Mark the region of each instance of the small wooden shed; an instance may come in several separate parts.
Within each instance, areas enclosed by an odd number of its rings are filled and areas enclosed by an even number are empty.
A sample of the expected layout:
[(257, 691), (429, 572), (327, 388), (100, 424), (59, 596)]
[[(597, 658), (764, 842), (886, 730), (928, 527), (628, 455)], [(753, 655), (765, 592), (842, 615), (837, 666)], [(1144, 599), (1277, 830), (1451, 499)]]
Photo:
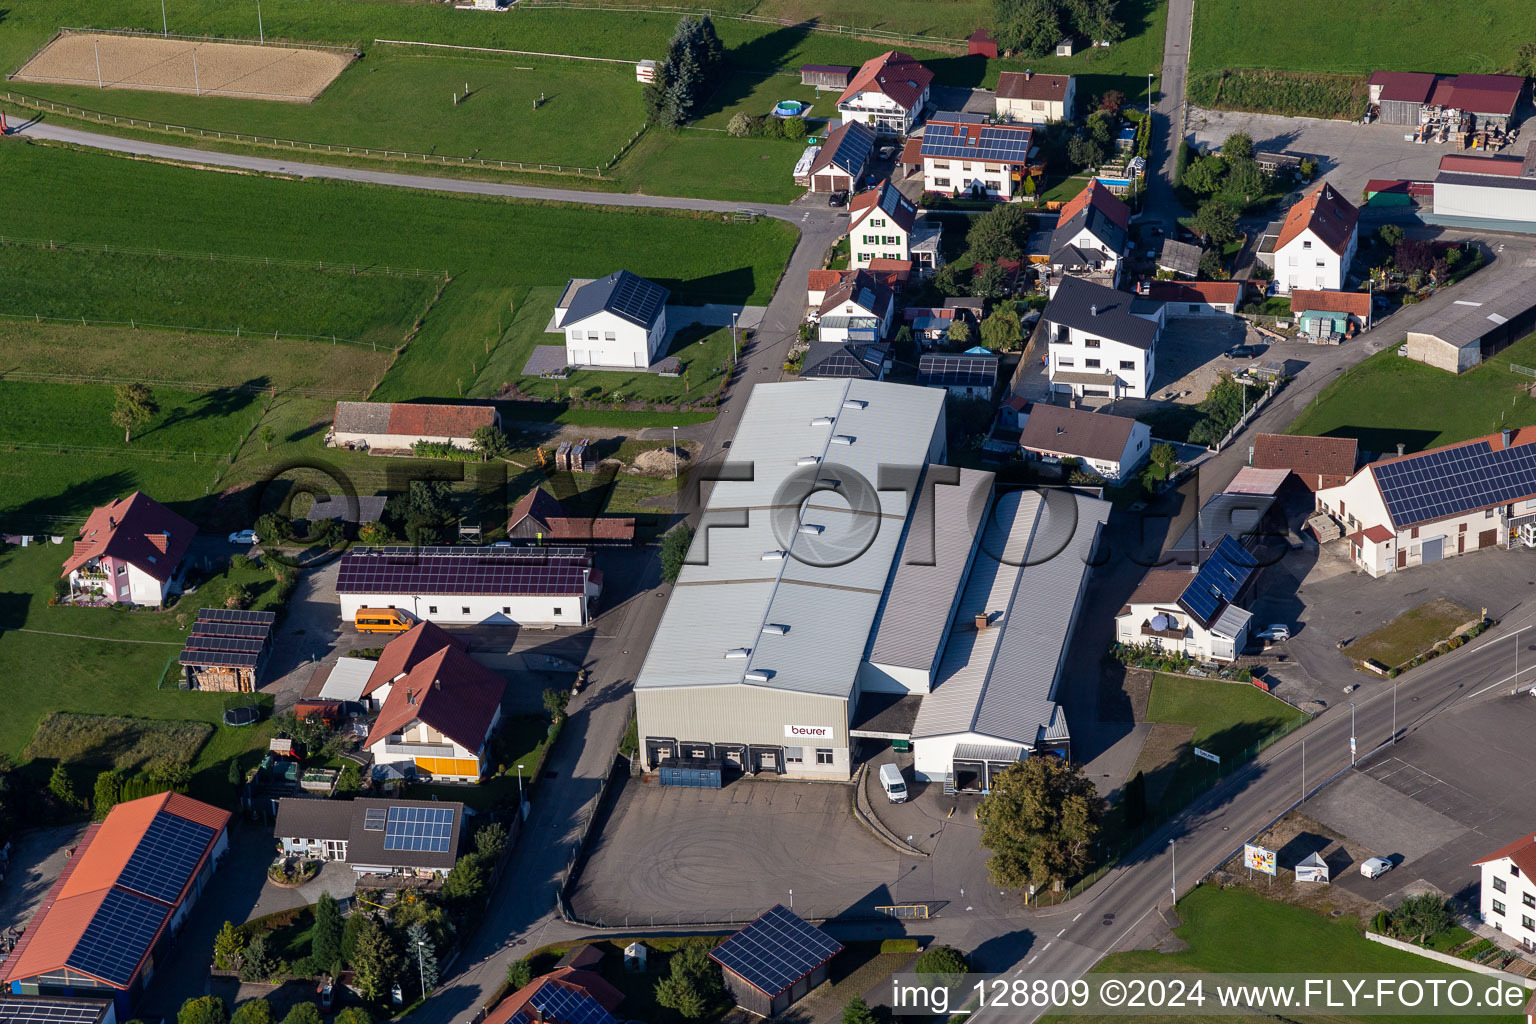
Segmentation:
[(800, 68), (801, 84), (823, 88), (835, 89), (840, 93), (846, 88), (852, 76), (854, 69), (850, 66), (806, 64)]

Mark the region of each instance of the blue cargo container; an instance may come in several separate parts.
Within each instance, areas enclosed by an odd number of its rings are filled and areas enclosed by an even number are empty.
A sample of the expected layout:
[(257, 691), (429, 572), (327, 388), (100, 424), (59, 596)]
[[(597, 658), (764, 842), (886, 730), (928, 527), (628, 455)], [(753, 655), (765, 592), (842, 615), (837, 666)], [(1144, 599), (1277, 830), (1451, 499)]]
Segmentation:
[(663, 761), (658, 765), (659, 781), (662, 786), (693, 788), (718, 789), (722, 787), (723, 763), (717, 760), (679, 759), (674, 758)]

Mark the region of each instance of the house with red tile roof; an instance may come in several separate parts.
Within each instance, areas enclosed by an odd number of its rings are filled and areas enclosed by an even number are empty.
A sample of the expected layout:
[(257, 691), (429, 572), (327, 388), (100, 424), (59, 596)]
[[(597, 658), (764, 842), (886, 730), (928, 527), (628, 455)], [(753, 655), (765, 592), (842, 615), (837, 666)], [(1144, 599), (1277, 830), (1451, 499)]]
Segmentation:
[(360, 697), (377, 710), (388, 697), (392, 685), (403, 678), (422, 661), (446, 647), (455, 646), (463, 650), (467, 649), (466, 641), (452, 635), (434, 622), (423, 620), (406, 632), (395, 637), (385, 646), (361, 690)]
[(1305, 489), (1313, 492), (1342, 484), (1354, 474), (1359, 459), (1358, 442), (1355, 438), (1272, 434), (1259, 434), (1255, 439), (1251, 466), (1263, 470), (1284, 470), (1293, 474)]
[(858, 193), (849, 202), (849, 225), (847, 231), (850, 253), (850, 268), (870, 268), (875, 261), (906, 261), (920, 271), (932, 271), (943, 264), (940, 246), (942, 230), (939, 223), (922, 216), (914, 204), (886, 178), (873, 188)]
[(129, 1018), (153, 978), (172, 934), (179, 933), (228, 847), (230, 813), (172, 792), (117, 804), (102, 822), (90, 825), (8, 957), (0, 966), (0, 981), (10, 993), (45, 995), (99, 995), (113, 999), (118, 1019)]
[(1295, 289), (1319, 289), (1338, 290), (1342, 288), (1358, 246), (1358, 210), (1325, 180), (1288, 210), (1282, 221), (1270, 227), (1261, 241), (1257, 259), (1273, 269), (1277, 291), (1286, 295)]
[(631, 517), (572, 517), (560, 502), (539, 486), (513, 506), (508, 520), (507, 537), (512, 543), (545, 544), (614, 545), (633, 545), (635, 538), (635, 519)]
[(1329, 340), (1351, 335), (1370, 325), (1372, 296), (1367, 292), (1356, 292), (1333, 290), (1294, 289), (1291, 294), (1291, 309), (1297, 320), (1299, 330), (1315, 340)]
[(437, 404), (359, 402), (342, 401), (337, 403), (327, 444), (337, 447), (408, 450), (417, 442), (447, 444), (466, 449), (472, 448), (474, 431), (486, 426), (500, 427), (499, 413), (492, 404), (441, 405)]
[(1536, 427), (1525, 427), (1410, 454), (1396, 454), (1371, 462), (1340, 485), (1316, 492), (1317, 507), (1334, 518), (1349, 539), (1351, 560), (1375, 576), (1477, 551), (1517, 544), (1521, 525), (1536, 522), (1536, 475), (1531, 468), (1536, 455)]
[(421, 659), (392, 683), (364, 744), (373, 755), (375, 765), (392, 765), (403, 771), (439, 781), (478, 783), (489, 768), (489, 741), (501, 717), (501, 703), (507, 683), (502, 676), (472, 660), (458, 644), (450, 644)]
[(1154, 282), (1147, 289), (1147, 298), (1165, 304), (1166, 318), (1203, 317), (1235, 314), (1242, 299), (1244, 284), (1237, 281), (1191, 281), (1187, 282)]
[(844, 122), (862, 123), (881, 135), (907, 135), (915, 127), (929, 101), (933, 73), (914, 58), (900, 51), (891, 50), (865, 62), (855, 74), (837, 101), (837, 108)]
[(623, 993), (595, 971), (572, 966), (557, 966), (554, 971), (536, 978), (498, 1003), (485, 1017), (484, 1024), (617, 1024), (616, 1010), (624, 998)]
[(1527, 950), (1536, 949), (1536, 834), (1527, 833), (1510, 843), (1473, 862), (1472, 866), (1481, 868), (1480, 902), (1481, 920), (1523, 943)]
[(995, 102), (995, 112), (1001, 118), (1028, 124), (1043, 124), (1074, 120), (1076, 111), (1075, 94), (1075, 78), (1067, 75), (1040, 74), (1027, 70), (1022, 72), (1012, 71), (1001, 72), (998, 79)]
[(188, 521), (141, 492), (135, 493), (92, 511), (62, 568), (61, 577), (69, 581), (71, 594), (113, 602), (160, 608), (171, 594), (180, 593), (184, 558), (197, 529)]

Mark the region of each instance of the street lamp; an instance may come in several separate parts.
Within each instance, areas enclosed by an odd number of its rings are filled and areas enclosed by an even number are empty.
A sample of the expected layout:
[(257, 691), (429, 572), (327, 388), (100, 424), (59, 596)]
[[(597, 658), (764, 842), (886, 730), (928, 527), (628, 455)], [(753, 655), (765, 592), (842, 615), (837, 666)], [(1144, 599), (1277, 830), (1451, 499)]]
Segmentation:
[(1355, 702), (1350, 702), (1351, 716), (1351, 734), (1350, 738), (1351, 760), (1351, 765), (1354, 766), (1356, 762), (1356, 730), (1355, 726), (1356, 720), (1356, 706)]
[(1149, 117), (1153, 109), (1153, 96), (1152, 85), (1153, 73), (1149, 72), (1147, 76), (1148, 78), (1148, 111)]
[(738, 313), (733, 311), (732, 316), (733, 359), (733, 363), (737, 361), (739, 357), (738, 352), (738, 340), (737, 327)]
[(258, 16), (259, 41), (264, 44), (264, 31), (261, 13), (260, 0), (256, 0), (256, 4)]
[(678, 479), (678, 464), (677, 441), (677, 433), (678, 427), (674, 425), (671, 429), (673, 434), (673, 443), (672, 445), (674, 457), (674, 480)]
[(168, 38), (168, 24), (166, 16), (165, 0), (161, 0), (162, 12), (163, 36)]
[(1172, 859), (1171, 888), (1171, 892), (1174, 906), (1176, 906), (1177, 899), (1176, 882), (1176, 851), (1174, 838), (1169, 838), (1168, 845)]
[(523, 795), (523, 786), (522, 773), (524, 766), (522, 763), (517, 765), (518, 777), (519, 795), (520, 811), (525, 802)]
[(424, 940), (417, 940), (419, 974), (421, 983), (421, 990), (423, 999), (425, 999), (427, 992), (424, 977), (423, 951), (425, 944)]

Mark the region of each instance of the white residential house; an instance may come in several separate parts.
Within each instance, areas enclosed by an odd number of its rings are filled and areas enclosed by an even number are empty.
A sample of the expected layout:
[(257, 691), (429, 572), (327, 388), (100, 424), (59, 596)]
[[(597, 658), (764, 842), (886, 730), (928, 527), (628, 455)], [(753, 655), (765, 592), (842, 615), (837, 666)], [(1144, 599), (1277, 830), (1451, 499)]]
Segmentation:
[(1522, 525), (1536, 522), (1536, 487), (1532, 486), (1528, 469), (1531, 444), (1536, 444), (1536, 428), (1525, 427), (1413, 454), (1387, 457), (1365, 466), (1340, 485), (1316, 490), (1317, 507), (1336, 519), (1349, 541), (1351, 560), (1374, 576), (1451, 557), (1515, 543)]
[(1076, 277), (1064, 278), (1041, 316), (1048, 343), (1048, 369), (1052, 392), (1094, 398), (1148, 397), (1156, 369), (1156, 349), (1163, 322), (1161, 305), (1143, 315), (1131, 311), (1134, 296)]
[(1043, 124), (1073, 120), (1075, 115), (1075, 78), (1071, 76), (1040, 74), (1027, 70), (1023, 72), (1004, 71), (999, 75), (994, 109), (1000, 118), (1028, 124)]
[(868, 268), (874, 260), (902, 260), (911, 261), (914, 271), (933, 271), (943, 264), (940, 246), (942, 230), (939, 223), (922, 217), (914, 204), (886, 179), (874, 188), (860, 193), (850, 200), (848, 236), (851, 269)]
[(570, 366), (647, 367), (660, 355), (667, 335), (666, 305), (669, 294), (666, 289), (627, 271), (618, 271), (599, 280), (571, 279), (555, 310), (553, 326), (562, 329), (566, 336), (567, 359)]
[(835, 103), (843, 121), (862, 123), (878, 134), (903, 136), (909, 134), (921, 118), (929, 99), (933, 73), (912, 57), (899, 51), (893, 50), (865, 62)]
[(85, 599), (160, 608), (170, 596), (181, 591), (185, 556), (196, 533), (194, 525), (141, 492), (137, 492), (92, 511), (74, 543), (71, 555), (63, 564), (61, 577), (68, 580), (71, 593)]
[(1122, 644), (1151, 647), (1205, 661), (1230, 662), (1242, 654), (1249, 641), (1252, 614), (1241, 605), (1257, 575), (1256, 562), (1238, 542), (1228, 536), (1195, 573), (1186, 567), (1150, 569), (1116, 617), (1116, 639)]
[(1034, 143), (1033, 129), (1029, 125), (992, 122), (978, 113), (940, 112), (929, 118), (918, 148), (926, 190), (947, 195), (960, 194), (1003, 201), (1011, 200), (1021, 191)]
[(1093, 180), (1088, 186), (1059, 210), (1057, 225), (1050, 239), (1048, 261), (1052, 274), (1048, 293), (1053, 296), (1061, 278), (1069, 276), (1080, 277), (1112, 288), (1119, 285), (1122, 274), (1122, 262), (1129, 249), (1129, 227), (1131, 212), (1126, 203)]
[(1479, 907), (1482, 921), (1520, 942), (1527, 951), (1536, 950), (1536, 834), (1528, 834), (1472, 863), (1481, 869), (1481, 879)]
[(1070, 458), (1079, 460), (1083, 467), (1112, 484), (1128, 479), (1151, 454), (1150, 427), (1134, 418), (1068, 407), (1037, 403), (1030, 412), (1020, 434), (1019, 446), (1026, 456), (1054, 462)]
[(895, 303), (893, 293), (867, 270), (860, 270), (843, 278), (836, 286), (826, 291), (818, 311), (818, 340), (824, 342), (864, 341), (869, 342), (882, 341), (890, 331), (895, 311)]
[(1238, 281), (1153, 282), (1146, 290), (1147, 299), (1165, 304), (1165, 319), (1234, 316), (1242, 300), (1243, 283)]
[(1277, 226), (1272, 226), (1261, 241), (1257, 259), (1273, 269), (1276, 290), (1287, 295), (1294, 289), (1313, 290), (1338, 290), (1343, 288), (1358, 245), (1358, 210), (1325, 180), (1292, 208)]
[(451, 644), (422, 659), (392, 683), (364, 744), (373, 756), (375, 765), (394, 765), (422, 777), (440, 781), (478, 783), (489, 768), (489, 741), (501, 717), (501, 703), (507, 683), (500, 675), (472, 660), (458, 645)]

